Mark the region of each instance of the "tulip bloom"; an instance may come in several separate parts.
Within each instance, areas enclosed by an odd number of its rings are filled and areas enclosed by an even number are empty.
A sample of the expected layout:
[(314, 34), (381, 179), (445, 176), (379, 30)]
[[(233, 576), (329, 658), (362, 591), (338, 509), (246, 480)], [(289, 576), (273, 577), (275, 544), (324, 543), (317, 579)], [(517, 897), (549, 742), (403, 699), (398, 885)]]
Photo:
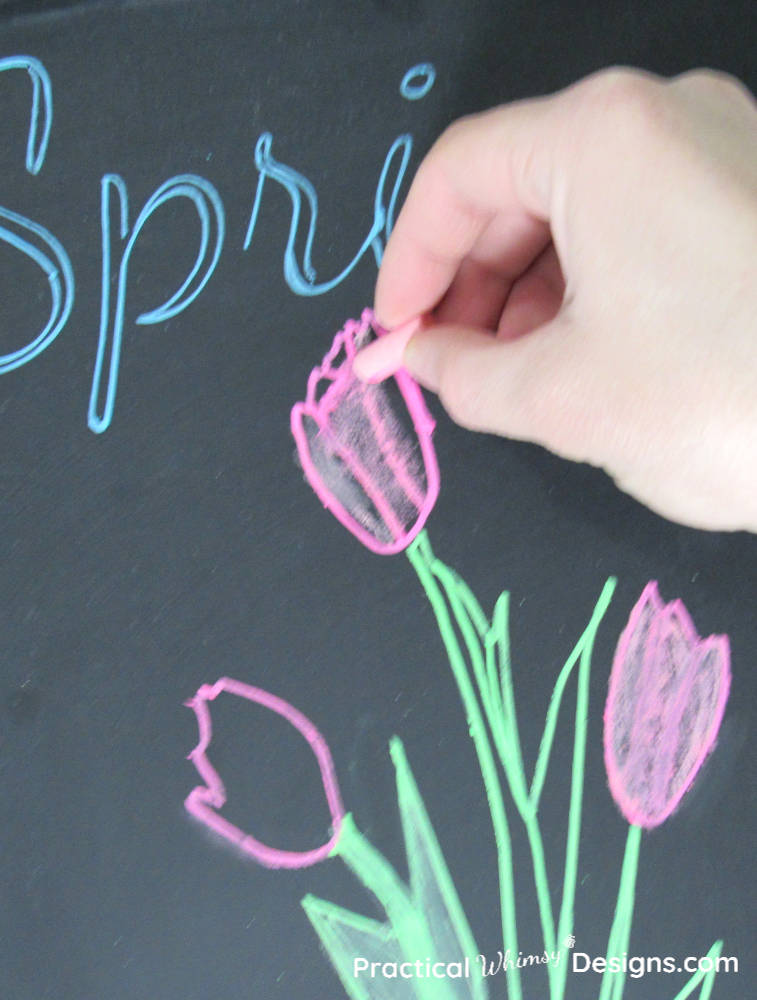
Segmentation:
[[(291, 427), (305, 476), (325, 507), (367, 547), (378, 554), (393, 554), (406, 548), (423, 527), (439, 493), (439, 471), (431, 439), (434, 423), (425, 405), (420, 388), (403, 368), (380, 385), (363, 383), (352, 371), (356, 352), (368, 342), (374, 321), (370, 310), (364, 310), (360, 321), (349, 320), (338, 334), (320, 366), (313, 369), (308, 380), (306, 399), (292, 407)], [(407, 410), (413, 430), (404, 427), (400, 407)], [(398, 390), (399, 405), (393, 403), (393, 390)], [(374, 325), (379, 336), (384, 332)]]
[[(314, 865), (328, 856), (339, 841), (344, 811), (330, 751), (325, 741), (313, 723), (289, 703), (266, 691), (229, 678), (221, 678), (213, 685), (202, 685), (196, 695), (185, 704), (194, 710), (198, 722), (199, 742), (188, 756), (205, 783), (192, 789), (185, 802), (186, 809), (204, 824), (239, 847), (264, 866), (272, 868), (302, 868)], [(281, 850), (267, 846), (229, 822), (217, 812), (226, 803), (226, 792), (220, 777), (209, 761), (206, 752), (212, 736), (212, 724), (208, 704), (223, 692), (227, 692), (264, 706), (289, 721), (304, 737), (311, 747), (317, 760), (332, 821), (333, 834), (325, 844), (312, 850), (301, 852)]]
[(604, 718), (605, 761), (611, 792), (628, 823), (646, 828), (657, 827), (675, 810), (714, 745), (728, 697), (730, 682), (730, 658), (728, 637), (723, 634), (700, 638), (682, 601), (663, 604), (655, 582), (650, 582), (642, 593), (619, 640), (612, 669)]

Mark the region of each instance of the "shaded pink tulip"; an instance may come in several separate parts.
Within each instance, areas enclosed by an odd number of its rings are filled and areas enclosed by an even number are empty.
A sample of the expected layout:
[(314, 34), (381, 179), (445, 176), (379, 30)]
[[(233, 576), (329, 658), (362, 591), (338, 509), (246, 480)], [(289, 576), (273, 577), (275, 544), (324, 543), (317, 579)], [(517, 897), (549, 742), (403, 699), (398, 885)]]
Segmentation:
[[(194, 787), (184, 802), (186, 809), (204, 824), (249, 854), (264, 866), (272, 868), (303, 868), (315, 864), (328, 856), (339, 840), (344, 812), (330, 751), (325, 741), (313, 723), (289, 703), (266, 691), (229, 678), (221, 678), (213, 685), (202, 685), (194, 697), (185, 703), (194, 710), (198, 721), (199, 742), (188, 756), (206, 784)], [(228, 821), (217, 812), (226, 803), (226, 791), (220, 777), (208, 759), (206, 752), (212, 736), (212, 724), (208, 704), (223, 692), (227, 692), (264, 706), (289, 721), (304, 737), (310, 745), (317, 760), (332, 821), (333, 836), (324, 844), (312, 850), (302, 852), (281, 850), (267, 846)]]
[[(420, 388), (403, 368), (381, 384), (365, 384), (353, 373), (353, 361), (358, 350), (368, 342), (373, 328), (379, 336), (384, 332), (374, 324), (371, 310), (365, 310), (359, 321), (349, 320), (338, 334), (320, 366), (313, 369), (308, 380), (306, 399), (292, 407), (291, 426), (305, 476), (324, 505), (368, 548), (380, 554), (393, 554), (406, 548), (422, 528), (438, 496), (440, 475), (431, 439), (434, 423), (425, 405)], [(414, 431), (405, 428), (390, 393), (398, 389), (400, 406), (407, 409)]]
[(644, 589), (619, 640), (612, 669), (604, 718), (605, 763), (612, 795), (629, 823), (647, 828), (658, 826), (675, 810), (714, 745), (723, 716), (730, 685), (730, 655), (727, 635), (712, 635), (702, 640), (681, 600), (664, 605), (655, 582), (650, 582)]

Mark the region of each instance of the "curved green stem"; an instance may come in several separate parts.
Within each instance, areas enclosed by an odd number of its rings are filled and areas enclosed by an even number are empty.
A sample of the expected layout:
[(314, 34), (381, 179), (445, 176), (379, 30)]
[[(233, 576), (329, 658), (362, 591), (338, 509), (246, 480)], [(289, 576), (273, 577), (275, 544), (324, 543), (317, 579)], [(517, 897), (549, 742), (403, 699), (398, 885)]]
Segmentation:
[[(579, 656), (570, 797), (562, 897), (558, 922), (557, 939), (563, 942), (573, 931), (575, 898), (581, 828), (587, 734), (591, 661), (596, 633), (614, 592), (616, 580), (610, 577), (604, 586), (589, 623), (574, 650)], [(540, 749), (538, 762), (544, 761), (543, 766), (545, 771), (560, 702), (553, 697), (550, 713)], [(567, 963), (561, 963), (558, 969), (558, 1000), (564, 995), (567, 972)]]
[[(484, 661), (491, 658), (490, 625), (475, 596), (461, 578), (438, 559), (433, 558), (430, 567), (432, 574), (441, 582), (456, 621), (462, 634), (480, 693), (485, 715), (516, 806), (526, 827), (530, 847), (539, 914), (545, 950), (551, 954), (555, 949), (555, 928), (542, 837), (536, 813), (530, 806), (520, 747), (512, 688), (509, 684), (509, 711), (505, 707), (504, 699), (507, 695), (507, 685), (490, 684), (495, 666)], [(550, 962), (546, 968), (550, 986), (550, 996), (556, 998), (558, 968)], [(497, 624), (502, 629), (501, 618)]]
[[(503, 944), (514, 954), (518, 953), (511, 842), (504, 801), (497, 773), (496, 765), (480, 708), (443, 594), (430, 567), (433, 558), (425, 531), (421, 533), (407, 550), (408, 557), (431, 604), (465, 711), (470, 733), (479, 762), (493, 825), (498, 863)], [(519, 968), (515, 967), (508, 972), (508, 996), (513, 1000), (523, 1000)]]

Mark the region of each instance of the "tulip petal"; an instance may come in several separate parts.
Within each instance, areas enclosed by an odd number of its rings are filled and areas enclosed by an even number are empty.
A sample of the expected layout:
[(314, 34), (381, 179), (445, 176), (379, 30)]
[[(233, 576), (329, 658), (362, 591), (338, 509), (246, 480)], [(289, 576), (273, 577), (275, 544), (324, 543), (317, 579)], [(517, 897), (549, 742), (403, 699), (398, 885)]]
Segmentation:
[(613, 770), (624, 768), (630, 751), (633, 721), (636, 715), (637, 705), (643, 689), (640, 680), (644, 663), (644, 653), (653, 641), (657, 613), (663, 608), (655, 580), (651, 581), (645, 588), (630, 616), (629, 621), (619, 640), (610, 680), (610, 689), (605, 716), (605, 732), (611, 734)]
[(683, 796), (713, 745), (722, 720), (730, 689), (729, 644), (726, 636), (711, 636), (700, 644), (697, 654), (697, 661), (691, 672), (683, 710), (678, 721), (678, 731), (666, 795), (674, 808)]

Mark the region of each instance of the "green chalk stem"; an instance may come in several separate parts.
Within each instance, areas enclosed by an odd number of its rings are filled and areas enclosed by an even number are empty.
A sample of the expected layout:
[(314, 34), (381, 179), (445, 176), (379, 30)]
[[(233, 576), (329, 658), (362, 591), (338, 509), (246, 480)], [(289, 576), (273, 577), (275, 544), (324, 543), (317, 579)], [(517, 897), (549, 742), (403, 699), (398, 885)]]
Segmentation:
[[(491, 664), (491, 627), (476, 598), (461, 578), (438, 559), (433, 559), (432, 572), (442, 585), (465, 643), (486, 716), (517, 807), (525, 824), (530, 846), (545, 950), (551, 953), (555, 950), (555, 932), (542, 839), (535, 812), (528, 805), (525, 778), (511, 686), (507, 710), (501, 682), (492, 686), (492, 676), (496, 675), (497, 663)], [(549, 962), (547, 969), (550, 987), (557, 972), (556, 967)], [(489, 654), (489, 663), (485, 664), (486, 652), (482, 652), (482, 645)]]
[[(597, 631), (614, 592), (617, 580), (610, 578), (606, 583), (600, 595), (589, 623), (567, 663), (573, 664), (576, 653), (579, 658), (569, 812), (562, 899), (558, 924), (558, 940), (562, 941), (573, 932), (575, 895), (578, 869), (578, 858), (581, 829), (589, 698), (589, 687), (592, 652)], [(546, 745), (545, 760), (549, 757), (560, 701), (553, 698), (544, 732), (551, 723), (547, 744), (543, 738), (537, 762), (542, 756), (542, 750)], [(558, 967), (558, 988), (555, 1000), (561, 1000), (564, 994), (567, 972), (567, 961)]]
[[(518, 728), (509, 641), (509, 595), (502, 592), (495, 605), (491, 623), (464, 580), (434, 555), (426, 531), (422, 531), (406, 551), (433, 611), (463, 705), (483, 780), (493, 828), (498, 867), (503, 946), (518, 955), (512, 844), (497, 758), (527, 834), (545, 952), (553, 955), (573, 932), (585, 771), (591, 661), (597, 632), (614, 593), (616, 579), (607, 579), (589, 622), (560, 671), (550, 699), (531, 782), (527, 780)], [(308, 895), (302, 903), (352, 1000), (374, 1000), (374, 987), (350, 973), (350, 956), (371, 954), (378, 961), (412, 961), (426, 957), (445, 962), (447, 953), (470, 959), (477, 954), (475, 943), (400, 742), (396, 737), (390, 748), (397, 775), (397, 792), (410, 874), (409, 886), (357, 829), (350, 815), (345, 818), (340, 838), (332, 854), (341, 857), (384, 908), (388, 919), (383, 924)], [(577, 675), (571, 778), (561, 902), (556, 926), (552, 905), (546, 861), (538, 815), (563, 697), (573, 673)], [(605, 958), (619, 957), (629, 949), (642, 830), (632, 824), (628, 831), (614, 914)], [(488, 1000), (487, 980), (482, 974), (454, 987), (450, 981), (415, 979), (396, 983), (395, 1000), (456, 1000), (461, 989), (474, 1000)], [(708, 954), (713, 968), (695, 972), (673, 1000), (687, 1000), (700, 985), (699, 1000), (710, 1000), (723, 941), (715, 941)], [(627, 974), (605, 969), (598, 1000), (623, 1000)], [(550, 1000), (564, 1000), (569, 961), (547, 964)], [(524, 1000), (519, 967), (510, 968), (505, 981), (508, 1000)]]
[[(423, 530), (407, 550), (407, 554), (433, 609), (465, 711), (470, 733), (479, 762), (493, 825), (498, 864), (501, 918), (504, 947), (516, 956), (518, 952), (511, 841), (504, 800), (486, 727), (444, 597), (433, 572), (434, 557), (426, 534)], [(507, 973), (507, 994), (510, 1000), (522, 1000), (522, 989), (519, 969), (515, 967)]]
[[(455, 572), (434, 556), (427, 534), (423, 531), (408, 549), (408, 557), (431, 604), (462, 699), (480, 765), (492, 817), (499, 862), (501, 906), (504, 944), (515, 952), (517, 947), (511, 844), (503, 795), (488, 733), (504, 770), (513, 800), (525, 826), (528, 839), (545, 950), (551, 954), (572, 931), (578, 863), (586, 747), (590, 667), (596, 633), (612, 597), (617, 581), (607, 580), (587, 626), (560, 673), (552, 694), (530, 789), (526, 778), (519, 735), (510, 660), (507, 593), (501, 594), (495, 606), (491, 624), (468, 585)], [(577, 664), (578, 674), (570, 800), (561, 906), (556, 934), (543, 841), (537, 815), (564, 690)], [(547, 966), (551, 1000), (563, 1000), (568, 962)], [(513, 997), (519, 997), (521, 988), (519, 977)]]
[[(635, 902), (635, 889), (637, 877), (642, 833), (642, 828), (636, 825), (629, 825), (614, 917), (608, 940), (606, 959), (613, 957), (621, 958), (624, 952), (628, 952)], [(700, 1000), (708, 1000), (711, 995), (717, 970), (715, 966), (708, 971), (698, 970), (675, 996), (674, 1000), (686, 1000), (701, 982)], [(624, 971), (610, 972), (606, 967), (602, 980), (599, 1000), (622, 1000), (624, 994), (626, 975)], [(723, 941), (716, 941), (706, 956), (714, 961), (721, 955)]]
[[(642, 830), (639, 826), (629, 824), (615, 912), (608, 940), (606, 959), (621, 957), (628, 947), (635, 899), (635, 890)], [(599, 1000), (622, 1000), (625, 984), (625, 972), (610, 972), (606, 966), (602, 981)]]

